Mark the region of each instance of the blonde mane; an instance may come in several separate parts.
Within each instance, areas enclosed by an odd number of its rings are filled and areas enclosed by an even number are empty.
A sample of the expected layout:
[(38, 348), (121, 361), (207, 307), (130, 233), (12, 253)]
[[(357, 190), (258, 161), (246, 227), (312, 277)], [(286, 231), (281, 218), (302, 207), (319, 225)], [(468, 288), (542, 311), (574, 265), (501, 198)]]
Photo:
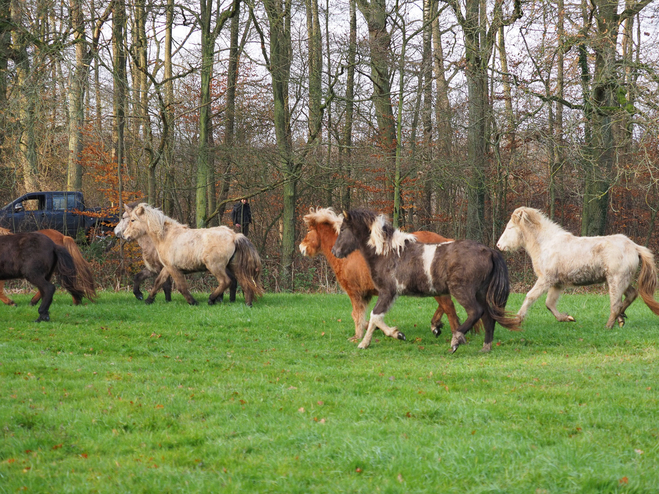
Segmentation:
[[(519, 207), (513, 213), (512, 217), (517, 225), (519, 225), (523, 232), (531, 234), (536, 241), (541, 243), (548, 239), (553, 239), (560, 235), (565, 235), (572, 236), (572, 234), (550, 219), (540, 210), (528, 207)], [(527, 242), (532, 239), (526, 238)]]
[(315, 224), (328, 223), (338, 235), (342, 224), (343, 218), (335, 213), (332, 208), (310, 208), (309, 214), (305, 215), (303, 219), (308, 228)]
[(10, 230), (0, 227), (0, 235), (10, 235), (12, 234)]
[(377, 216), (371, 226), (371, 231), (368, 245), (375, 249), (376, 254), (381, 255), (386, 255), (393, 250), (399, 255), (402, 250), (404, 250), (406, 241), (416, 242), (417, 238), (412, 234), (403, 232), (398, 229), (394, 229), (386, 216), (381, 214)]
[(140, 220), (145, 222), (148, 230), (152, 232), (158, 236), (158, 238), (163, 238), (168, 227), (173, 226), (187, 229), (189, 227), (167, 216), (160, 210), (151, 206), (146, 203), (140, 203), (133, 211), (132, 215), (137, 215)]

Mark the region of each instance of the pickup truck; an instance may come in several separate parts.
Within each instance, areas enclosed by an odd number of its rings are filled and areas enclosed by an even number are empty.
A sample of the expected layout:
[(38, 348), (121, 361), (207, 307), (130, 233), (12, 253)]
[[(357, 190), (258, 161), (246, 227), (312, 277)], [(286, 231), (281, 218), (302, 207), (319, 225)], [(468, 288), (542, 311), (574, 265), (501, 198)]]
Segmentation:
[(44, 229), (54, 229), (66, 235), (76, 238), (80, 230), (89, 238), (95, 234), (102, 234), (112, 230), (119, 220), (118, 215), (110, 213), (102, 208), (86, 208), (82, 192), (70, 191), (49, 191), (47, 192), (34, 192), (23, 195), (0, 209), (0, 226), (15, 232), (26, 232)]

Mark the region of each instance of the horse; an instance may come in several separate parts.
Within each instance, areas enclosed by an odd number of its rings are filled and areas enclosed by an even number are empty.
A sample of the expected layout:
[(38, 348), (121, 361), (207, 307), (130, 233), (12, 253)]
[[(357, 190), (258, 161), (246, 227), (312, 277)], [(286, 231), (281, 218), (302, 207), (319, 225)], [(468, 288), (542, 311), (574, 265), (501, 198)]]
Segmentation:
[(263, 294), (263, 290), (260, 284), (261, 261), (256, 249), (246, 236), (240, 234), (225, 226), (201, 229), (193, 229), (166, 216), (159, 210), (145, 203), (139, 203), (130, 214), (130, 220), (122, 235), (127, 240), (138, 239), (148, 234), (153, 243), (163, 267), (156, 279), (154, 285), (145, 303), (153, 303), (156, 293), (170, 274), (177, 287), (190, 305), (197, 305), (197, 301), (190, 294), (183, 273), (210, 271), (218, 281), (218, 288), (210, 294), (208, 303), (213, 306), (235, 279), (242, 286), (247, 306), (251, 306), (254, 298)]
[[(55, 230), (50, 229), (38, 230), (38, 232), (47, 236), (57, 244), (65, 247), (73, 259), (76, 268), (78, 285), (90, 301), (94, 301), (97, 296), (93, 275), (91, 267), (82, 255), (74, 239)], [(4, 291), (4, 281), (0, 281), (0, 300), (7, 305), (16, 305), (15, 302), (7, 297)], [(31, 300), (29, 304), (33, 306), (38, 303), (42, 296), (41, 292), (37, 292)], [(9, 229), (0, 228), (0, 235), (8, 235), (12, 234)], [(79, 305), (83, 300), (74, 296), (73, 301), (74, 305)]]
[[(160, 261), (157, 251), (153, 242), (147, 234), (138, 238), (137, 242), (142, 251), (142, 256), (144, 267), (140, 272), (135, 275), (133, 282), (133, 294), (139, 300), (143, 300), (143, 294), (140, 288), (142, 282), (147, 278), (157, 276), (162, 270), (164, 266)], [(119, 238), (123, 238), (123, 233), (127, 227), (130, 221), (130, 215), (139, 202), (132, 202), (123, 206), (125, 210), (120, 221), (116, 226), (114, 230), (115, 236)], [(162, 284), (166, 302), (171, 302), (171, 275)]]
[(362, 349), (369, 347), (375, 327), (380, 328), (386, 335), (400, 339), (406, 338), (397, 328), (386, 326), (384, 316), (399, 295), (424, 296), (452, 295), (467, 311), (467, 319), (454, 331), (451, 343), (451, 352), (455, 352), (461, 344), (466, 344), (465, 335), (480, 318), (486, 331), (482, 352), (490, 352), (496, 322), (511, 330), (519, 330), (521, 319), (505, 310), (509, 292), (508, 270), (501, 253), (484, 245), (471, 240), (450, 241), (436, 244), (420, 244), (414, 235), (395, 229), (386, 217), (367, 209), (355, 209), (345, 213), (340, 232), (331, 252), (338, 258), (344, 258), (359, 248), (369, 267), (373, 281), (380, 295), (372, 311), (365, 337), (358, 346)]
[[(638, 245), (622, 234), (591, 237), (576, 237), (548, 218), (539, 210), (527, 207), (520, 207), (515, 210), (496, 245), (500, 250), (513, 251), (523, 247), (531, 258), (534, 271), (538, 279), (526, 296), (518, 314), (524, 320), (530, 306), (547, 291), (546, 306), (559, 322), (576, 321), (573, 316), (558, 311), (556, 305), (564, 286), (583, 286), (607, 282), (609, 287), (610, 315), (605, 327), (611, 329), (617, 320), (620, 328), (625, 325), (626, 310), (639, 294), (654, 314), (659, 315), (659, 303), (653, 299), (657, 284), (657, 271), (652, 252), (648, 249)], [(640, 263), (641, 268), (638, 280), (638, 289), (632, 288), (632, 281)]]
[(74, 298), (80, 300), (85, 294), (84, 290), (78, 285), (76, 266), (72, 257), (65, 247), (58, 245), (45, 235), (35, 232), (13, 234), (0, 237), (0, 280), (25, 279), (37, 287), (42, 296), (40, 305), (38, 309), (39, 316), (35, 322), (50, 321), (49, 308), (52, 303), (55, 287), (50, 281), (55, 270), (57, 270), (60, 283)]
[[(374, 285), (366, 261), (359, 251), (355, 251), (343, 259), (339, 259), (332, 254), (331, 249), (335, 242), (340, 230), (342, 218), (330, 208), (312, 208), (309, 213), (303, 218), (308, 230), (307, 234), (298, 247), (302, 255), (313, 257), (321, 253), (326, 257), (334, 273), (339, 284), (349, 297), (352, 305), (352, 316), (355, 326), (355, 335), (349, 339), (357, 342), (363, 338), (367, 323), (365, 316), (366, 310), (373, 296), (377, 296), (378, 292)], [(449, 324), (452, 332), (456, 330), (460, 323), (450, 296), (436, 297), (438, 307), (431, 321), (431, 331), (437, 338), (441, 333), (442, 324), (441, 319), (445, 312), (449, 320)], [(419, 242), (428, 243), (440, 243), (452, 240), (432, 232), (424, 231), (418, 231), (413, 233)]]

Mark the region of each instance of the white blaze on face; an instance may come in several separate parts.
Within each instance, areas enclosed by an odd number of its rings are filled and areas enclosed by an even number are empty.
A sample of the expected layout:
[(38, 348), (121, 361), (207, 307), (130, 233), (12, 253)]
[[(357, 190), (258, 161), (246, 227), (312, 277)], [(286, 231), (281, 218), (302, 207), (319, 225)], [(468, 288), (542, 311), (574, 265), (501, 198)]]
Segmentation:
[(306, 253), (306, 245), (303, 245), (302, 242), (299, 246), (299, 249), (302, 255), (304, 256), (308, 255)]
[(520, 243), (521, 233), (518, 227), (510, 220), (507, 225), (504, 231), (496, 244), (497, 248), (503, 251), (510, 250), (514, 250), (518, 248)]

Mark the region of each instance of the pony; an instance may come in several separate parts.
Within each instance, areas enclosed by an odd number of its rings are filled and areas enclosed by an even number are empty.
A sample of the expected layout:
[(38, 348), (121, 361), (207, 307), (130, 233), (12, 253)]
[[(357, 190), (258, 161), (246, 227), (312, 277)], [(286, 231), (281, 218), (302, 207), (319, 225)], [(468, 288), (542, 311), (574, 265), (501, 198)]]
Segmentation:
[(261, 260), (253, 244), (242, 234), (237, 233), (225, 226), (201, 229), (192, 229), (165, 215), (159, 210), (145, 203), (140, 203), (131, 211), (128, 224), (122, 234), (126, 240), (138, 239), (146, 235), (152, 240), (163, 268), (156, 278), (154, 285), (145, 303), (153, 303), (156, 293), (170, 274), (178, 289), (190, 305), (197, 305), (196, 300), (190, 294), (183, 273), (209, 271), (215, 276), (219, 286), (210, 294), (208, 303), (213, 306), (235, 279), (243, 287), (246, 305), (251, 306), (254, 298), (263, 294), (263, 290), (260, 284)]
[(340, 232), (331, 252), (338, 258), (344, 258), (358, 248), (369, 266), (373, 282), (379, 293), (378, 299), (371, 313), (366, 334), (358, 346), (362, 349), (369, 347), (375, 327), (380, 328), (386, 335), (400, 339), (406, 338), (397, 328), (386, 326), (384, 316), (399, 295), (424, 296), (452, 295), (467, 311), (467, 319), (454, 331), (451, 343), (451, 351), (455, 352), (461, 344), (466, 344), (465, 335), (480, 318), (486, 331), (482, 352), (490, 352), (496, 322), (511, 330), (519, 330), (520, 318), (505, 311), (509, 290), (508, 269), (501, 253), (477, 242), (469, 240), (453, 241), (435, 244), (420, 244), (414, 235), (395, 229), (386, 217), (367, 209), (355, 209), (345, 213)]
[[(617, 320), (620, 327), (625, 325), (626, 310), (639, 294), (654, 314), (659, 315), (659, 303), (653, 299), (657, 284), (657, 271), (652, 252), (648, 249), (638, 245), (622, 234), (591, 237), (576, 237), (549, 219), (539, 210), (527, 207), (520, 207), (515, 210), (497, 243), (499, 250), (513, 251), (523, 247), (531, 258), (534, 272), (538, 278), (535, 284), (527, 294), (518, 314), (524, 320), (530, 306), (547, 291), (546, 306), (559, 322), (575, 321), (573, 316), (558, 311), (556, 305), (564, 286), (582, 286), (607, 282), (609, 287), (610, 315), (605, 327), (611, 329)], [(632, 288), (632, 281), (640, 263), (641, 268), (638, 280), (638, 289)]]
[[(326, 257), (334, 273), (339, 284), (349, 297), (352, 305), (352, 316), (355, 326), (355, 335), (349, 339), (357, 342), (363, 338), (367, 323), (365, 316), (366, 310), (373, 296), (377, 296), (378, 292), (373, 283), (366, 261), (359, 251), (355, 251), (342, 260), (332, 254), (331, 249), (339, 235), (342, 219), (330, 208), (311, 208), (309, 214), (305, 215), (303, 219), (307, 227), (308, 231), (299, 246), (301, 254), (312, 258), (321, 253)], [(438, 307), (431, 321), (431, 330), (436, 337), (440, 336), (442, 326), (441, 317), (446, 313), (452, 333), (456, 330), (460, 323), (450, 296), (436, 297)], [(418, 231), (413, 233), (419, 242), (430, 243), (440, 243), (452, 240), (432, 232)]]
[[(136, 274), (133, 280), (133, 294), (139, 300), (143, 300), (143, 294), (140, 288), (143, 281), (150, 277), (156, 277), (162, 270), (164, 266), (160, 261), (157, 251), (153, 242), (147, 234), (138, 238), (137, 242), (142, 252), (142, 256), (144, 267), (140, 272)], [(115, 236), (119, 238), (124, 238), (123, 233), (127, 227), (130, 221), (130, 215), (140, 202), (131, 202), (133, 203), (123, 205), (125, 210), (120, 221), (116, 226), (114, 230)], [(166, 302), (171, 302), (171, 275), (162, 284)]]
[[(74, 239), (55, 230), (50, 229), (38, 230), (38, 232), (47, 236), (57, 244), (65, 247), (73, 259), (77, 273), (77, 281), (80, 289), (84, 292), (84, 296), (91, 301), (95, 300), (97, 296), (95, 284), (91, 267), (82, 255)], [(16, 305), (15, 302), (7, 297), (4, 291), (4, 281), (0, 281), (0, 300), (7, 305)], [(31, 300), (29, 304), (33, 306), (38, 303), (42, 296), (41, 292), (37, 292)], [(0, 235), (12, 235), (11, 231), (4, 228), (0, 228)], [(74, 305), (78, 305), (83, 301), (74, 295), (73, 300)]]
[(42, 295), (40, 305), (38, 309), (39, 316), (35, 322), (50, 321), (49, 308), (52, 303), (55, 287), (50, 281), (56, 269), (60, 283), (74, 298), (79, 300), (86, 294), (78, 283), (75, 262), (65, 247), (58, 245), (45, 235), (33, 232), (0, 236), (0, 280), (25, 279), (36, 287)]

